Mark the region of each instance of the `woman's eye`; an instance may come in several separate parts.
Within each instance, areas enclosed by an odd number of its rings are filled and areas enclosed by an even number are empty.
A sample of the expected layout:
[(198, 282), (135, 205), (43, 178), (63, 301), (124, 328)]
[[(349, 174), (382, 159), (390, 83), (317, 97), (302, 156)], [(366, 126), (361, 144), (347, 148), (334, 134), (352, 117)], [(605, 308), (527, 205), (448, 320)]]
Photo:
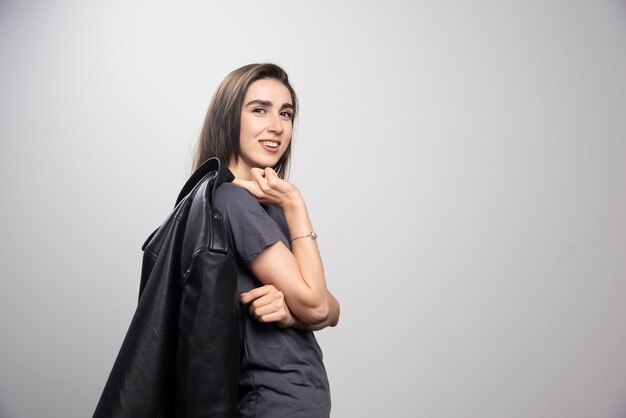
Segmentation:
[(256, 108), (252, 110), (254, 111), (252, 112), (257, 113), (261, 113), (259, 114), (265, 113), (265, 109), (261, 108)]
[(285, 117), (284, 118), (289, 120), (292, 119), (292, 114), (290, 112), (284, 111), (286, 112), (281, 112), (281, 116)]

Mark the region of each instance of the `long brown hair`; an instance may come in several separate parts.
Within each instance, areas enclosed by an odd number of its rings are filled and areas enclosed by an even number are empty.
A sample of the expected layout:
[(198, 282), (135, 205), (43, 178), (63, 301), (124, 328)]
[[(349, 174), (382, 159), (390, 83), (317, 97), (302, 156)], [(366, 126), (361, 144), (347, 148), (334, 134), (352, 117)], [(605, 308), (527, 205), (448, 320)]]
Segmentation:
[[(239, 152), (240, 121), (243, 102), (248, 88), (253, 82), (262, 79), (274, 79), (282, 83), (289, 91), (292, 99), (293, 111), (292, 124), (295, 119), (297, 110), (297, 100), (296, 95), (289, 82), (287, 73), (277, 65), (269, 63), (262, 64), (250, 64), (234, 70), (226, 76), (216, 91), (210, 103), (201, 133), (196, 145), (193, 168), (194, 172), (207, 158), (218, 157), (223, 164), (228, 164), (233, 155), (238, 163)], [(291, 152), (291, 141), (280, 159), (273, 168), (280, 178), (285, 178), (289, 164)]]

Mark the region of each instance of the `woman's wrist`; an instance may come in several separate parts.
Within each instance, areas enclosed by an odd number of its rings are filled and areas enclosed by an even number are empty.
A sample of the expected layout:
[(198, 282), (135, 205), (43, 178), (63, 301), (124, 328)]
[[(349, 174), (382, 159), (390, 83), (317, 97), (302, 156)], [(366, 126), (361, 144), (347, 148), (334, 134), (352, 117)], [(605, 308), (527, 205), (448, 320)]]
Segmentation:
[(296, 318), (291, 312), (288, 307), (288, 306), (285, 305), (286, 312), (286, 316), (283, 320), (278, 322), (279, 327), (284, 328), (288, 328), (293, 326), (298, 322)]
[(296, 189), (282, 202), (281, 206), (284, 211), (297, 210), (305, 207), (305, 203), (298, 189)]

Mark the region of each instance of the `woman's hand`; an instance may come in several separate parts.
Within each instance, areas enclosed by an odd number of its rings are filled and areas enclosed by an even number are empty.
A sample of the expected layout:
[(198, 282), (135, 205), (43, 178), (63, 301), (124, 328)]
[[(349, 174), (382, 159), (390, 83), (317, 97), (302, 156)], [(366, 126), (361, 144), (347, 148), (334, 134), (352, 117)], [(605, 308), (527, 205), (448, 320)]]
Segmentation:
[(271, 204), (284, 208), (302, 203), (302, 198), (297, 187), (288, 181), (280, 178), (272, 168), (267, 167), (266, 169), (256, 168), (251, 169), (252, 180), (246, 180), (234, 179), (233, 184), (246, 188), (249, 191), (256, 197), (258, 201), (264, 204)]
[(292, 326), (296, 321), (289, 309), (285, 301), (283, 293), (277, 289), (272, 285), (265, 285), (241, 294), (241, 301), (244, 305), (250, 303), (249, 312), (261, 323), (276, 322), (279, 326), (284, 328)]

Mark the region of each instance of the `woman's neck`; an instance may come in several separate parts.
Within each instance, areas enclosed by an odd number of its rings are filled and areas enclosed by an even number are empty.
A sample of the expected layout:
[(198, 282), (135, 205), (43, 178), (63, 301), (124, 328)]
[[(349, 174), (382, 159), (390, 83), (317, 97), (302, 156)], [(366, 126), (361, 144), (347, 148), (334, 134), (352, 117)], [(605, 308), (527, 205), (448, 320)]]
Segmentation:
[(231, 159), (227, 167), (233, 174), (237, 179), (244, 180), (248, 180), (248, 181), (252, 180), (251, 171), (250, 173), (251, 168), (240, 159), (238, 164), (233, 157)]

